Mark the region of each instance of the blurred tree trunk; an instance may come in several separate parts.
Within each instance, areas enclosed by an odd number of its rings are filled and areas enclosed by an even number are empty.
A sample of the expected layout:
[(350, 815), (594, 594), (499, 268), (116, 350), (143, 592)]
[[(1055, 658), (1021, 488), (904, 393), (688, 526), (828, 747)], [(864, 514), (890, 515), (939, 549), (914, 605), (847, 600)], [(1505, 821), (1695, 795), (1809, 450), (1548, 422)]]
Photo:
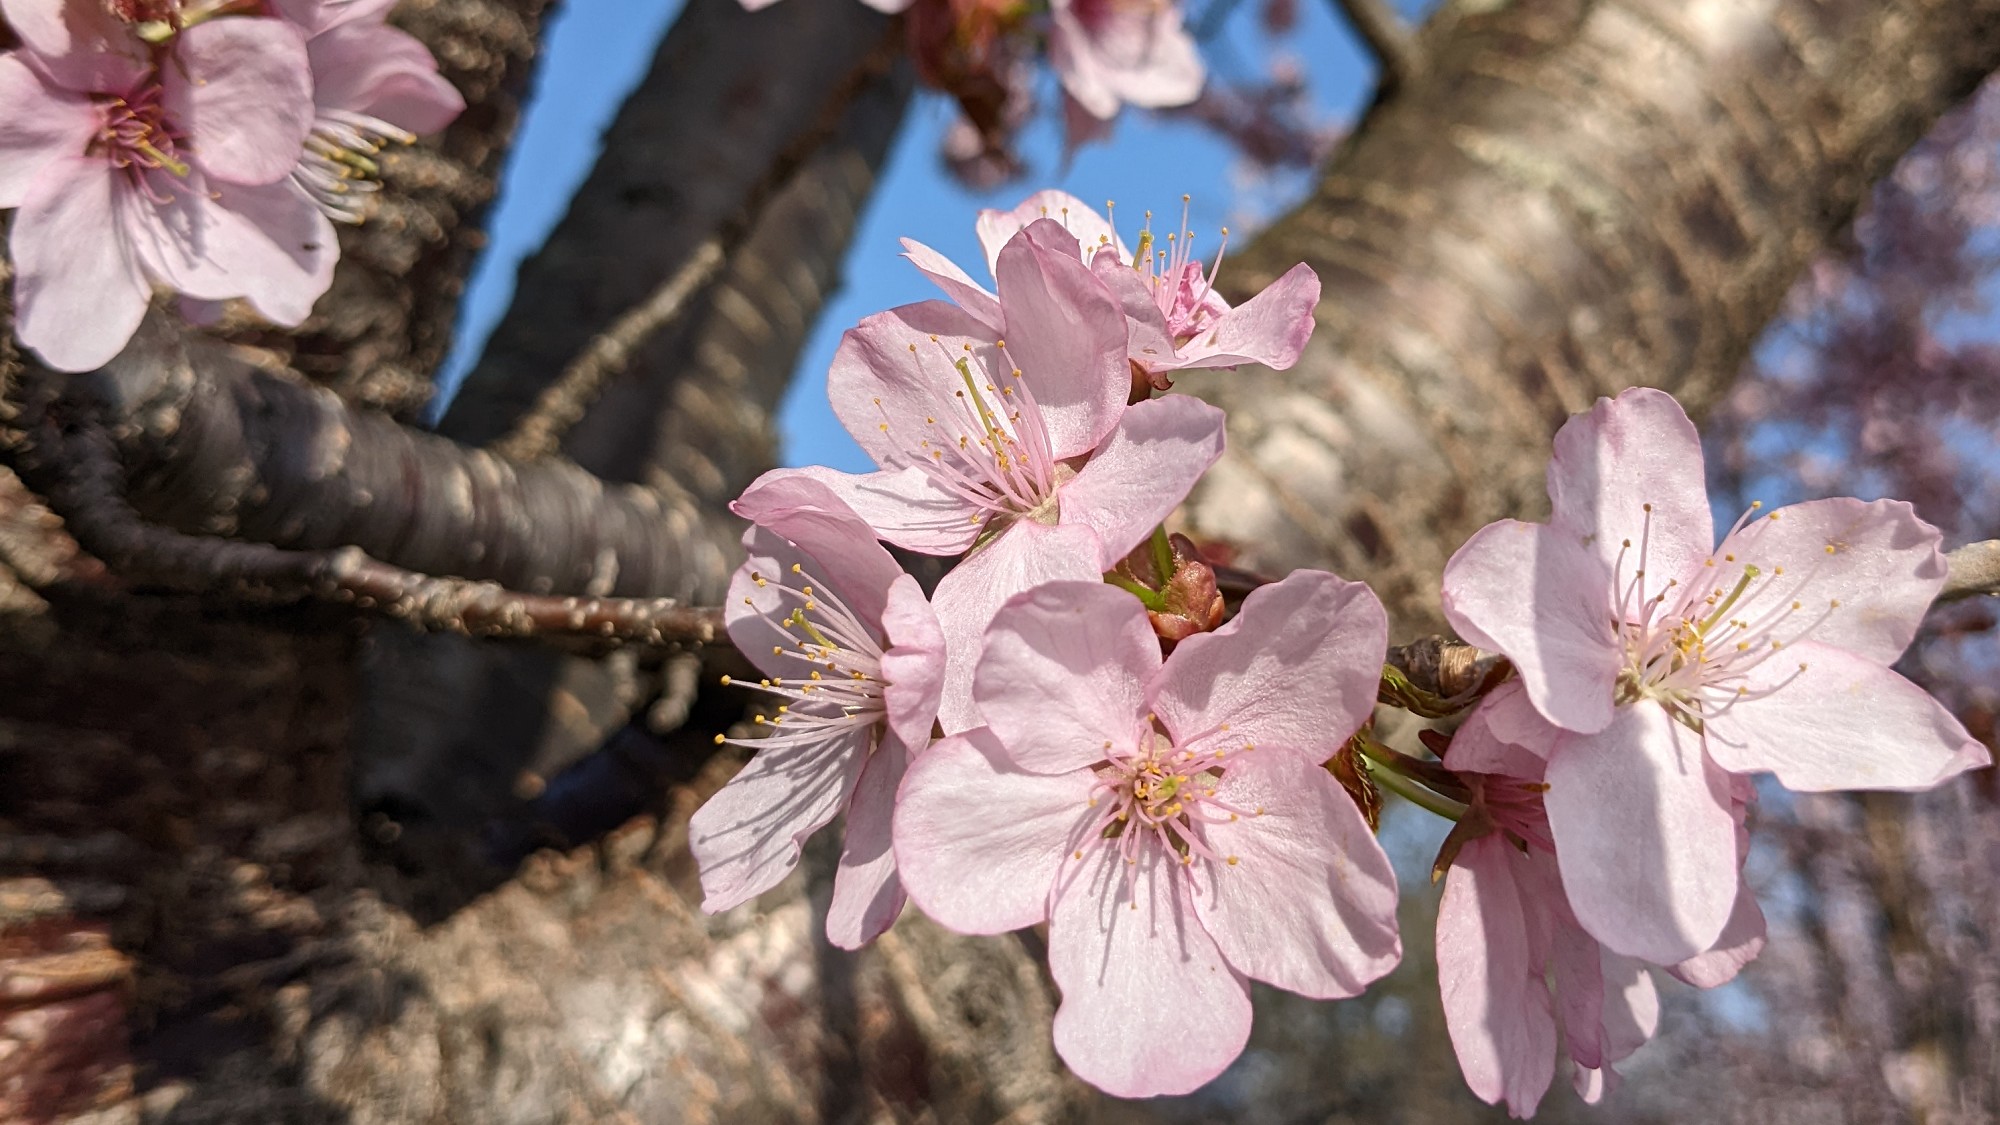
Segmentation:
[[(0, 876), (0, 1117), (50, 1119), (96, 1105), (103, 1121), (551, 1122), (688, 1120), (1051, 1119), (1093, 1112), (1049, 1053), (1047, 982), (1021, 944), (951, 939), (912, 917), (860, 958), (831, 953), (818, 936), (825, 849), (756, 910), (705, 919), (684, 841), (686, 815), (737, 763), (707, 745), (736, 702), (712, 691), (681, 699), (673, 662), (611, 674), (561, 658), (406, 646), (327, 607), (260, 609), (132, 590), (64, 547), (30, 495), (0, 487), (0, 550), (18, 581), (0, 592)], [(1191, 522), (1269, 569), (1318, 564), (1378, 583), (1405, 633), (1432, 626), (1436, 571), (1463, 536), (1491, 517), (1535, 514), (1547, 436), (1567, 411), (1634, 381), (1669, 387), (1696, 406), (1726, 384), (1804, 263), (1841, 229), (1896, 155), (2000, 61), (2000, 0), (1455, 0), (1418, 37), (1423, 64), (1363, 122), (1309, 200), (1238, 258), (1223, 281), (1243, 291), (1303, 257), (1327, 283), (1313, 350), (1292, 373), (1230, 372), (1184, 384), (1231, 409), (1233, 450), (1198, 496)], [(797, 109), (728, 122), (732, 93), (674, 72), (748, 73), (790, 33), (818, 47), (796, 80), (849, 98), (796, 179), (737, 233), (719, 279), (679, 321), (644, 344), (567, 439), (563, 452), (607, 478), (640, 481), (689, 501), (726, 540), (719, 506), (770, 459), (769, 419), (796, 350), (827, 291), (907, 97), (907, 72), (867, 61), (891, 32), (860, 4), (797, 0), (750, 19), (729, 0), (694, 0), (621, 123), (585, 197), (523, 280), (522, 299), (448, 429), (465, 441), (490, 442), (514, 428), (568, 360), (730, 221), (731, 199), (694, 201), (703, 181), (759, 173), (665, 158), (677, 127), (774, 164), (818, 125)], [(474, 107), (434, 153), (409, 153), (392, 168), (389, 208), (351, 238), (335, 292), (300, 334), (245, 334), (352, 399), (407, 413), (438, 359), (539, 28), (542, 0), (407, 0), (398, 18), (428, 41)], [(1306, 1059), (1285, 1115), (1339, 1112), (1362, 1098)], [(631, 250), (644, 260), (585, 291), (576, 279)], [(675, 707), (654, 729), (621, 718), (656, 695)], [(582, 710), (573, 734), (541, 737)]]

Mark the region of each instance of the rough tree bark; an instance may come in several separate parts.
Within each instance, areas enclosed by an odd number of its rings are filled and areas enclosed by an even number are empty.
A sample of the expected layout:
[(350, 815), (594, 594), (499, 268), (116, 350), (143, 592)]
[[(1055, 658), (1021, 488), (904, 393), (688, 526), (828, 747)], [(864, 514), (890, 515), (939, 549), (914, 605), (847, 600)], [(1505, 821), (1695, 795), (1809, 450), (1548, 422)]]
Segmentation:
[[(698, 692), (663, 739), (631, 727), (567, 770), (532, 771), (523, 817), (494, 826), (471, 799), (443, 849), (405, 849), (413, 795), (512, 789), (521, 776), (461, 747), (384, 749), (380, 726), (360, 742), (353, 618), (320, 605), (248, 610), (225, 601), (133, 593), (73, 559), (37, 569), (53, 627), (9, 630), (0, 646), (0, 793), (0, 963), (7, 1112), (32, 1118), (96, 1105), (106, 1121), (344, 1121), (846, 1120), (882, 1116), (1038, 1120), (1090, 1112), (1059, 1075), (1046, 1042), (1048, 992), (1032, 958), (1011, 942), (953, 942), (911, 919), (859, 960), (831, 955), (818, 944), (813, 887), (826, 854), (755, 909), (704, 920), (684, 844), (685, 815), (735, 764), (707, 756), (705, 735), (732, 721), (732, 699)], [(1304, 257), (1328, 283), (1314, 350), (1293, 374), (1239, 373), (1186, 383), (1231, 409), (1233, 450), (1194, 506), (1197, 529), (1240, 542), (1260, 566), (1325, 565), (1377, 582), (1407, 632), (1426, 624), (1437, 566), (1467, 531), (1495, 515), (1533, 513), (1544, 440), (1563, 412), (1630, 381), (1657, 383), (1699, 400), (1727, 379), (1803, 261), (1841, 226), (1894, 155), (2000, 59), (2000, 0), (1512, 0), (1459, 0), (1418, 37), (1423, 67), (1372, 112), (1306, 205), (1268, 232), (1225, 278), (1243, 288)], [(329, 311), (298, 338), (258, 337), (352, 400), (406, 409), (441, 350), (449, 302), (539, 16), (537, 0), (413, 0), (404, 14), (479, 106), (445, 144), (447, 167), (393, 186), (432, 210), (394, 210), (358, 236)], [(639, 354), (566, 447), (583, 466), (713, 511), (769, 458), (768, 410), (849, 228), (817, 243), (809, 279), (786, 274), (803, 236), (830, 233), (801, 202), (795, 227), (750, 233), (709, 298)], [(546, 362), (489, 377), (491, 417), (462, 431), (480, 442), (501, 436), (584, 341), (666, 279), (680, 249), (623, 278)], [(581, 235), (546, 264), (555, 291), (660, 217), (643, 190), (631, 214), (600, 198), (610, 229)], [(1344, 1092), (1318, 1068), (1310, 1088), (1270, 1087), (1291, 1113), (1338, 1109)], [(743, 66), (766, 47), (763, 25), (695, 63)], [(850, 225), (874, 166), (863, 158), (834, 213)], [(607, 779), (655, 797), (652, 814), (628, 820)], [(710, 212), (677, 238), (694, 248), (728, 220)], [(1334, 1042), (1328, 1022), (1301, 1015), (1299, 1043)], [(521, 312), (521, 354), (556, 325)], [(13, 497), (11, 526), (46, 524), (25, 498)], [(543, 842), (591, 844), (532, 854), (510, 878), (507, 862)], [(761, 18), (821, 19), (799, 0)], [(714, 2), (683, 19), (723, 19)]]

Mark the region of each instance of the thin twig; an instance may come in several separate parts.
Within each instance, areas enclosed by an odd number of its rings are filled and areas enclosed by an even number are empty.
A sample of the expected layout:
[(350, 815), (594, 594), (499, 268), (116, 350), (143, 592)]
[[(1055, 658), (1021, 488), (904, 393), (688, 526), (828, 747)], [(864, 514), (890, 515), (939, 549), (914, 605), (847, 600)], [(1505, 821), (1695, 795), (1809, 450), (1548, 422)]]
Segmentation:
[(1935, 600), (1941, 604), (1976, 596), (2000, 596), (2000, 540), (1989, 540), (1963, 546), (1949, 553), (1947, 559), (1949, 570), (1947, 581)]
[(1380, 85), (1385, 92), (1405, 83), (1422, 69), (1422, 59), (1414, 34), (1388, 0), (1335, 0), (1338, 7), (1377, 58), (1382, 70)]
[(78, 544), (121, 574), (189, 588), (250, 587), (281, 595), (318, 597), (384, 613), (422, 629), (488, 636), (579, 636), (649, 644), (710, 643), (723, 636), (720, 610), (682, 605), (674, 599), (589, 597), (524, 594), (491, 582), (422, 574), (374, 560), (356, 546), (327, 551), (295, 551), (265, 544), (186, 534), (146, 521), (129, 505), (113, 439), (100, 424), (89, 420), (59, 421), (45, 414), (31, 422), (32, 445), (22, 463)]
[(609, 327), (595, 337), (538, 397), (533, 408), (521, 417), (514, 428), (490, 447), (498, 455), (525, 461), (549, 456), (557, 452), (562, 435), (580, 419), (608, 381), (626, 369), (635, 350), (679, 316), (690, 299), (717, 275), (726, 258), (721, 238), (712, 238), (700, 244), (678, 270), (640, 304), (620, 315)]

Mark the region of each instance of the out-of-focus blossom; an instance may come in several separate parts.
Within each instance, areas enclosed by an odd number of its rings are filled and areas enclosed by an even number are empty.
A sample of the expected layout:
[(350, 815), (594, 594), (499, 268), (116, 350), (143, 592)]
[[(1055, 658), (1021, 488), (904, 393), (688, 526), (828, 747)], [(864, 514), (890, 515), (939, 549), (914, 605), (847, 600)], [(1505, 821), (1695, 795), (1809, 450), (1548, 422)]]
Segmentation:
[(992, 612), (1010, 596), (1049, 580), (1097, 578), (1140, 542), (1176, 507), (1223, 449), (1223, 414), (1199, 400), (1176, 396), (1125, 406), (1130, 384), (1123, 316), (1105, 287), (1083, 266), (1075, 238), (1050, 221), (1023, 228), (995, 259), (1000, 292), (988, 321), (948, 302), (923, 302), (867, 318), (846, 334), (829, 372), (829, 392), (837, 416), (881, 470), (855, 476), (824, 469), (801, 470), (830, 485), (881, 537), (907, 549), (936, 554), (971, 553), (940, 582), (933, 598), (951, 654), (940, 717), (947, 734), (977, 726), (971, 703), (971, 665)]
[(1116, 115), (1122, 103), (1147, 108), (1183, 105), (1193, 101), (1201, 92), (1205, 71), (1193, 39), (1184, 26), (1180, 6), (1170, 0), (1051, 0), (1048, 54), (1067, 95), (1091, 116), (1106, 120)]
[(847, 826), (826, 927), (829, 940), (844, 948), (858, 948), (889, 928), (905, 901), (889, 843), (893, 800), (909, 760), (928, 744), (938, 701), (945, 646), (937, 622), (915, 579), (903, 572), (865, 524), (823, 486), (796, 474), (776, 471), (755, 482), (731, 508), (754, 523), (743, 539), (749, 558), (732, 579), (725, 620), (732, 642), (767, 675), (762, 689), (788, 701), (758, 723), (772, 728), (770, 736), (740, 743), (757, 751), (750, 763), (694, 814), (689, 827), (689, 848), (700, 867), (706, 912), (730, 909), (773, 887), (796, 865), (804, 839), (844, 811)]
[[(1214, 277), (1222, 262), (1221, 251), (1208, 271), (1195, 258), (1183, 208), (1182, 227), (1160, 246), (1147, 222), (1135, 250), (1127, 248), (1108, 219), (1069, 194), (1051, 190), (1036, 193), (1011, 211), (983, 210), (976, 225), (990, 268), (997, 268), (999, 249), (1029, 224), (1044, 220), (1056, 222), (1076, 238), (1085, 262), (1117, 299), (1127, 321), (1129, 362), (1163, 389), (1165, 372), (1256, 363), (1283, 370), (1296, 362), (1312, 332), (1320, 288), (1316, 274), (1302, 262), (1240, 307), (1232, 307), (1214, 290)], [(997, 300), (954, 263), (927, 246), (905, 238), (906, 257), (964, 307), (990, 325), (999, 327)]]
[(1356, 995), (1397, 963), (1396, 884), (1390, 866), (1352, 801), (1321, 765), (1371, 713), (1386, 631), (1386, 614), (1365, 586), (1302, 570), (1249, 596), (1230, 625), (1186, 639), (1166, 659), (1137, 599), (1104, 583), (1052, 583), (1018, 596), (996, 613), (978, 664), (976, 698), (986, 727), (939, 742), (913, 765), (900, 794), (895, 847), (912, 899), (938, 922), (965, 933), (998, 933), (1047, 921), (1050, 968), (1063, 997), (1054, 1025), (1055, 1049), (1079, 1076), (1121, 1097), (1189, 1092), (1216, 1076), (1241, 1052), (1251, 1025), (1247, 977), (1321, 999)]
[(1504, 521), (1481, 530), (1453, 557), (1444, 574), (1444, 613), (1465, 640), (1509, 656), (1524, 682), (1518, 705), (1494, 710), (1497, 734), (1546, 756), (1546, 810), (1567, 896), (1585, 930), (1611, 949), (1661, 964), (1676, 963), (1714, 946), (1736, 907), (1739, 879), (1732, 775), (1766, 771), (1796, 790), (1928, 788), (1990, 758), (1936, 700), (1888, 668), (1909, 643), (1946, 574), (1938, 534), (1901, 502), (1832, 499), (1748, 514), (1715, 546), (1698, 437), (1677, 403), (1658, 391), (1637, 388), (1572, 419), (1557, 436), (1548, 476), (1553, 513), (1547, 525)]
[(218, 17), (174, 33), (165, 48), (151, 48), (130, 24), (96, 0), (4, 0), (0, 7), (24, 46), (0, 55), (0, 207), (18, 207), (10, 233), (19, 337), (54, 368), (84, 371), (101, 365), (122, 350), (143, 315), (156, 283), (202, 301), (244, 297), (263, 315), (279, 324), (298, 324), (330, 282), (337, 247), (324, 217), (285, 180), (297, 161), (315, 116), (306, 48), (298, 32), (281, 20)]

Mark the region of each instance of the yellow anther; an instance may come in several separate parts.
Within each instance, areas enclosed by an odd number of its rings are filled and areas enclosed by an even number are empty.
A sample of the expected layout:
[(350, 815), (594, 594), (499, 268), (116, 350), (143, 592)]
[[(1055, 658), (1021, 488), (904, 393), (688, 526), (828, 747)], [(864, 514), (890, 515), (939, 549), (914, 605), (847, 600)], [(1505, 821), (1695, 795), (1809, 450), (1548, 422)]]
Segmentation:
[(723, 674), (720, 679), (720, 683), (724, 686), (730, 686), (733, 682), (732, 677), (727, 674)]
[(725, 735), (721, 734), (716, 734), (713, 738), (714, 745), (723, 745), (727, 742)]
[(1230, 866), (1236, 866), (1239, 862), (1239, 857), (1232, 855), (1226, 857), (1226, 863)]

